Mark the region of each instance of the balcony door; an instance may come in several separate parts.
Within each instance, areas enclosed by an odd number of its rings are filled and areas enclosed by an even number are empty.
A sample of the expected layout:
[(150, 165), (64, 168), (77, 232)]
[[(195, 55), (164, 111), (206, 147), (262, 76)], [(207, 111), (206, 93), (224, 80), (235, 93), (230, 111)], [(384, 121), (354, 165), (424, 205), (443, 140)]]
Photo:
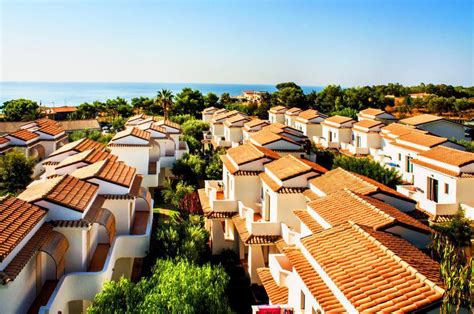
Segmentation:
[(438, 202), (438, 180), (428, 177), (427, 180), (427, 198), (432, 201), (437, 202)]

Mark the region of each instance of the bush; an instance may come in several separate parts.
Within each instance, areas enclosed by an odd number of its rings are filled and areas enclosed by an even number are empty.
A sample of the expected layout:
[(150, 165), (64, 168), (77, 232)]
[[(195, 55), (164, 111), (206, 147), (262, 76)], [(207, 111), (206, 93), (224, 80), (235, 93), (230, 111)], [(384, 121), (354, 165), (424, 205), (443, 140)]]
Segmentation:
[(114, 134), (104, 134), (100, 131), (96, 130), (91, 130), (87, 129), (85, 130), (75, 131), (70, 134), (69, 134), (68, 138), (69, 142), (77, 141), (78, 140), (84, 138), (88, 138), (95, 141), (105, 144), (106, 144), (113, 138)]
[(31, 158), (27, 158), (24, 153), (16, 149), (11, 150), (3, 155), (0, 155), (0, 195), (11, 194), (15, 194), (25, 189), (28, 184), (32, 181), (33, 169), (35, 165), (35, 160)]
[(384, 167), (377, 162), (367, 158), (358, 158), (350, 157), (342, 155), (339, 155), (334, 158), (333, 169), (340, 167), (347, 170), (366, 176), (392, 188), (396, 188), (396, 185), (403, 183), (400, 176), (395, 169), (389, 169)]
[(225, 293), (229, 278), (222, 267), (213, 267), (209, 265), (199, 266), (184, 260), (177, 262), (169, 260), (158, 260), (154, 268), (152, 278), (143, 278), (136, 284), (122, 278), (119, 282), (107, 282), (101, 292), (95, 296), (92, 306), (88, 308), (88, 313), (231, 313)]

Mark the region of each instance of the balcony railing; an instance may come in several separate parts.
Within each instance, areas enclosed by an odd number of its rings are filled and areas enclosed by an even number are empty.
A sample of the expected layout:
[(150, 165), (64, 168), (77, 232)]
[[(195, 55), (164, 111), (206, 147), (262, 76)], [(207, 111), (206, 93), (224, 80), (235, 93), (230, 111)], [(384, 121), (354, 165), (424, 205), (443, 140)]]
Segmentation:
[(285, 254), (269, 254), (269, 268), (273, 278), (279, 287), (288, 287), (287, 279), (292, 273), (292, 266)]
[(261, 214), (261, 207), (255, 206), (255, 208), (251, 208), (244, 205), (240, 200), (238, 203), (239, 210), (239, 214), (241, 217), (246, 219), (246, 227), (249, 233), (253, 235), (281, 235), (281, 223), (277, 222), (263, 221)]
[(209, 204), (213, 211), (222, 212), (227, 212), (238, 211), (238, 205), (236, 200), (225, 199), (225, 194), (223, 181), (219, 180), (206, 180), (205, 183), (205, 187), (206, 193), (209, 198)]
[(111, 279), (114, 269), (117, 260), (121, 258), (139, 258), (144, 257), (148, 254), (152, 222), (152, 208), (150, 208), (148, 218), (146, 230), (144, 234), (136, 235), (124, 235), (116, 237), (107, 256), (103, 270), (96, 272), (76, 272), (68, 274), (62, 277), (47, 304), (41, 307), (39, 313), (68, 313), (68, 302), (75, 300), (93, 300), (95, 295), (102, 290), (104, 282)]

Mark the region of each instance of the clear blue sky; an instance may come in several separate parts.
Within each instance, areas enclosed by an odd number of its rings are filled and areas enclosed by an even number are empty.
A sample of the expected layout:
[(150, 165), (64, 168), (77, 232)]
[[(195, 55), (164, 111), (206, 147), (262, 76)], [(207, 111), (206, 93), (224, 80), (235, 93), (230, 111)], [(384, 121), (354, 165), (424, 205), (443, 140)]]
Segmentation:
[(444, 0), (440, 1), (397, 0), (245, 1), (131, 1), (88, 1), (0, 0), (1, 54), (0, 64), (2, 81), (96, 81), (230, 83), (274, 83), (284, 81), (294, 81), (303, 85), (324, 85), (332, 83), (348, 86), (394, 82), (413, 84), (425, 82), (473, 85), (474, 76), (473, 1)]

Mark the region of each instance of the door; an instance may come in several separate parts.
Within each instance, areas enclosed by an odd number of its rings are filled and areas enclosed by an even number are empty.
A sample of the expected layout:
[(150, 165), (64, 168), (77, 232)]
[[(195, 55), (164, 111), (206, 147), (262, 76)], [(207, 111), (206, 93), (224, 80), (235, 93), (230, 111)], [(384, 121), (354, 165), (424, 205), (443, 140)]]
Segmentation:
[(427, 180), (427, 198), (432, 201), (437, 202), (438, 202), (438, 180), (428, 177)]
[(361, 137), (360, 136), (356, 136), (356, 147), (361, 147)]

